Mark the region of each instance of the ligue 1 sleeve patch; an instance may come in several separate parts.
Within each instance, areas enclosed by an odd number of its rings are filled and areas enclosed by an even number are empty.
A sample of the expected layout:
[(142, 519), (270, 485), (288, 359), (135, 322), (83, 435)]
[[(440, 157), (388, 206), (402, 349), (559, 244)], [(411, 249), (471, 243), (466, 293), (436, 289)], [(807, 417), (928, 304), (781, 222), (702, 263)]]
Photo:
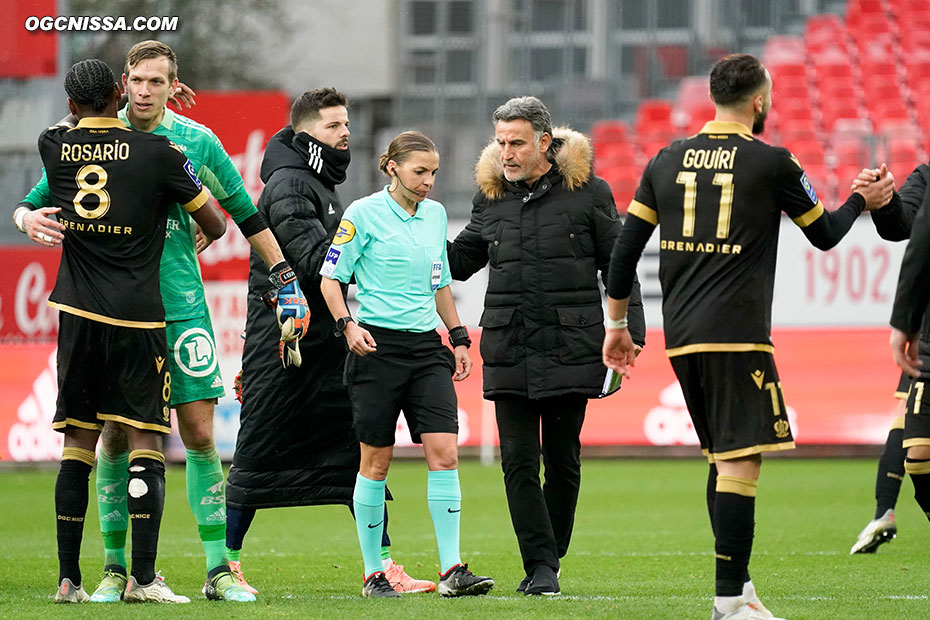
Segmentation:
[(200, 180), (196, 174), (195, 170), (192, 164), (188, 158), (184, 166), (184, 169), (188, 175), (198, 188), (198, 189), (202, 189), (202, 184)]
[(333, 239), (333, 245), (342, 245), (352, 240), (356, 233), (356, 229), (353, 223), (347, 219), (343, 219), (340, 223)]
[(802, 173), (800, 180), (801, 185), (815, 206), (819, 202), (818, 197), (809, 180), (806, 173)]
[(320, 273), (323, 277), (332, 278), (342, 251), (337, 248), (330, 247), (324, 260)]

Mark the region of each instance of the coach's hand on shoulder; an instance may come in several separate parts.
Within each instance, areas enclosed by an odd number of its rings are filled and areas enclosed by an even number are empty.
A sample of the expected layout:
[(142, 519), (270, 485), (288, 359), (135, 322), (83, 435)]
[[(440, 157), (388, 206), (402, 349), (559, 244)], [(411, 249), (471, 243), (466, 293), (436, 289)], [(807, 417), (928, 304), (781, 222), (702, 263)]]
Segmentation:
[(49, 217), (60, 212), (62, 208), (56, 207), (44, 207), (34, 210), (30, 210), (25, 213), (22, 222), (24, 231), (28, 238), (37, 244), (47, 247), (55, 247), (60, 245), (64, 235), (65, 226), (56, 220)]
[(178, 82), (178, 85), (174, 92), (170, 96), (168, 101), (180, 110), (183, 110), (185, 106), (189, 109), (195, 106), (195, 92), (188, 86), (182, 82)]
[(354, 322), (349, 322), (346, 327), (343, 333), (348, 347), (350, 351), (361, 357), (376, 351), (377, 344), (371, 334), (365, 329), (359, 326)]
[[(882, 164), (880, 168), (872, 170), (863, 170), (853, 183), (853, 191), (862, 195), (866, 202), (866, 210), (870, 211), (878, 209), (888, 204), (892, 200), (894, 189), (894, 177), (886, 164)], [(868, 176), (869, 172), (874, 173), (871, 182), (864, 181), (863, 177)]]

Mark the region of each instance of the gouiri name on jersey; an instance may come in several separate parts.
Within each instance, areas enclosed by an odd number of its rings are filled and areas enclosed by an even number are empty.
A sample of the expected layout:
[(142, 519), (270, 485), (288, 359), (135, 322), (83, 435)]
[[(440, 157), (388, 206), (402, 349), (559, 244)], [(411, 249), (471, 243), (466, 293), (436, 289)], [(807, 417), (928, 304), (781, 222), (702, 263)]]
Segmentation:
[(734, 165), (738, 147), (735, 146), (730, 149), (724, 149), (722, 146), (715, 149), (689, 149), (685, 150), (682, 161), (682, 166), (686, 168), (695, 169), (726, 170), (732, 170)]
[(128, 226), (112, 225), (91, 222), (73, 221), (67, 219), (61, 218), (60, 221), (68, 230), (72, 231), (101, 234), (126, 235), (132, 235), (132, 227)]
[(73, 144), (63, 143), (61, 147), (60, 160), (64, 162), (100, 162), (126, 160), (130, 159), (130, 147), (129, 143), (117, 140), (112, 143), (77, 143)]

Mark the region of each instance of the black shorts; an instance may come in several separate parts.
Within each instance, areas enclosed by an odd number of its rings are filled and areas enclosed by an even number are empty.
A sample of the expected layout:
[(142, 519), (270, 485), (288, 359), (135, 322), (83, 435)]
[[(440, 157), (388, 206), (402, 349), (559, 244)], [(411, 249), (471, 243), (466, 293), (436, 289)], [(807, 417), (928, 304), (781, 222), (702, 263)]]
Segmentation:
[(907, 398), (911, 383), (911, 376), (902, 371), (897, 388), (894, 394), (895, 398), (903, 400)]
[(422, 443), (421, 435), (425, 433), (458, 433), (457, 399), (452, 380), (455, 368), (454, 354), (442, 342), (437, 332), (404, 332), (363, 325), (372, 334), (378, 350), (363, 357), (348, 352), (344, 378), (352, 402), (353, 424), (357, 438), (362, 443), (377, 447), (394, 446), (398, 415), (403, 411), (414, 443)]
[(170, 378), (167, 362), (166, 328), (144, 329), (112, 325), (61, 312), (58, 342), (58, 377), (59, 391), (53, 428), (63, 432), (66, 426), (100, 430), (107, 419), (141, 429), (166, 433), (170, 432), (169, 400), (170, 396)]
[(906, 448), (914, 446), (930, 445), (930, 380), (922, 378), (912, 379), (906, 402), (904, 432), (902, 446)]
[(792, 449), (794, 445), (783, 396), (772, 353), (760, 351), (743, 352), (720, 352), (687, 354), (670, 358), (672, 366), (681, 386), (702, 450), (711, 462), (736, 458), (764, 452)]

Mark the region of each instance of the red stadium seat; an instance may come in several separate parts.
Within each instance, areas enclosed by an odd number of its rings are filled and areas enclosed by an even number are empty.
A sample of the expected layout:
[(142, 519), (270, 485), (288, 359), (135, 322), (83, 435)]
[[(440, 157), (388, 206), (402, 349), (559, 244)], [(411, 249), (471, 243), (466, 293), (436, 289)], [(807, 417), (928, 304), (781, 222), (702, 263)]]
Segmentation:
[(672, 106), (670, 101), (662, 99), (655, 99), (651, 100), (645, 100), (641, 102), (637, 110), (635, 125), (637, 134), (659, 131), (666, 131), (673, 132), (674, 128), (671, 120)]
[(781, 137), (783, 142), (810, 140), (816, 139), (818, 134), (816, 126), (812, 118), (786, 119), (780, 116), (778, 126)]
[(822, 144), (816, 140), (799, 140), (797, 141), (783, 141), (783, 146), (789, 150), (801, 163), (805, 168), (810, 165), (817, 166), (823, 166), (825, 162), (825, 153)]
[(619, 166), (606, 169), (600, 175), (608, 184), (611, 188), (615, 203), (620, 214), (626, 214), (630, 202), (633, 198), (638, 187), (642, 170), (640, 167)]
[(636, 152), (632, 144), (623, 142), (600, 142), (595, 144), (595, 162), (596, 166), (599, 170), (604, 168), (620, 166), (635, 166), (637, 162)]
[(832, 141), (831, 146), (837, 167), (853, 166), (859, 169), (871, 166), (872, 160), (870, 145), (864, 140), (857, 138), (839, 138)]
[(591, 135), (596, 146), (598, 143), (621, 142), (626, 142), (628, 133), (628, 124), (622, 120), (605, 120), (593, 124), (591, 128)]

